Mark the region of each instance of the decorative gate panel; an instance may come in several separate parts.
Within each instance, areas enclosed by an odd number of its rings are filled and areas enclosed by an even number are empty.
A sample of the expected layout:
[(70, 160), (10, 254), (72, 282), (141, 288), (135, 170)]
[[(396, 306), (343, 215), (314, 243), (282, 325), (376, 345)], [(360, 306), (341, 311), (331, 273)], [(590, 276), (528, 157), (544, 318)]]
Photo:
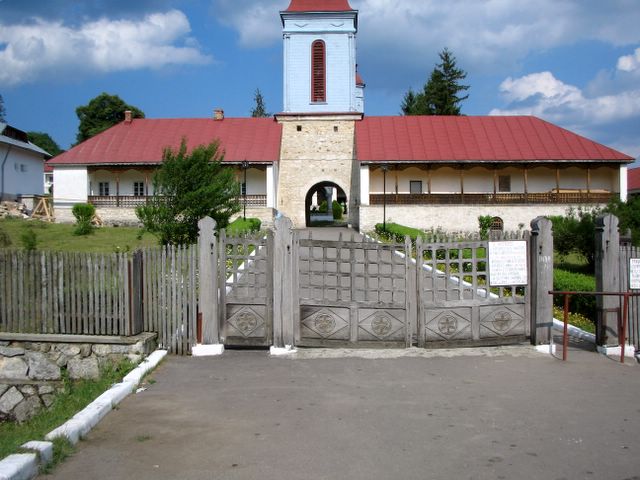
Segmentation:
[(302, 346), (409, 346), (411, 341), (411, 322), (407, 313), (408, 306), (409, 262), (406, 257), (400, 254), (410, 250), (403, 244), (387, 245), (362, 241), (332, 241), (296, 238), (298, 257), (299, 290), (298, 294), (299, 322), (296, 331), (296, 344)]
[(271, 346), (273, 338), (273, 273), (272, 254), (273, 236), (271, 232), (264, 236), (226, 237), (224, 230), (220, 235), (219, 270), (220, 282), (220, 334), (222, 342), (228, 346)]
[[(525, 340), (530, 333), (529, 317), (530, 313), (529, 286), (489, 287), (490, 277), (488, 251), (489, 241), (478, 241), (423, 243), (419, 240), (416, 245), (418, 297), (418, 342), (420, 346), (430, 347), (462, 345), (514, 343)], [(501, 239), (526, 241), (528, 251), (529, 237), (528, 232)]]

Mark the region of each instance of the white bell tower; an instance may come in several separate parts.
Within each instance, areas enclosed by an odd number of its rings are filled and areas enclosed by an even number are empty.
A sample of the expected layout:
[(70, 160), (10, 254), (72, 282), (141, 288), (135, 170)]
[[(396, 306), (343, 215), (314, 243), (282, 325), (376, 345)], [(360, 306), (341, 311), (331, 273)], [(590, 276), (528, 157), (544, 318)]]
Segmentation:
[(283, 113), (319, 114), (334, 113), (363, 113), (364, 105), (363, 91), (364, 85), (356, 71), (356, 38), (358, 23), (358, 12), (350, 6), (348, 0), (291, 0), (289, 7), (280, 13), (283, 26), (284, 58)]

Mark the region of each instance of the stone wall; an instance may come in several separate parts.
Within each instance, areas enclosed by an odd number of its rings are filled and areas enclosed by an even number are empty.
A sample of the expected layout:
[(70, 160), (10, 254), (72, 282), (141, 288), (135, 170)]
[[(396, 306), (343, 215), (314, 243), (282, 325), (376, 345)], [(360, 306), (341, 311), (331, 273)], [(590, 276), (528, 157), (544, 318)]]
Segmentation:
[(354, 161), (355, 122), (352, 120), (318, 117), (311, 119), (295, 119), (289, 118), (281, 121), (283, 125), (281, 156), (279, 167), (277, 209), (292, 220), (295, 228), (305, 227), (305, 202), (307, 193), (317, 184), (323, 182), (330, 182), (341, 188), (347, 196), (349, 207), (349, 223), (357, 224), (357, 206), (359, 194), (359, 175), (354, 176)]
[[(540, 216), (565, 215), (571, 205), (555, 205), (541, 204), (539, 205), (402, 205), (386, 206), (386, 221), (423, 229), (439, 229), (450, 232), (477, 232), (479, 228), (478, 221), (478, 216), (489, 215), (502, 218), (505, 231), (517, 231), (521, 225), (528, 230), (531, 220)], [(375, 224), (383, 222), (383, 205), (360, 206), (360, 232), (366, 232), (374, 230)]]
[(11, 420), (22, 422), (37, 413), (41, 408), (50, 406), (55, 396), (63, 386), (62, 378), (65, 371), (71, 379), (97, 379), (101, 368), (110, 362), (117, 363), (125, 358), (137, 363), (155, 349), (156, 334), (145, 333), (134, 337), (77, 337), (69, 335), (30, 335), (0, 334), (0, 421)]

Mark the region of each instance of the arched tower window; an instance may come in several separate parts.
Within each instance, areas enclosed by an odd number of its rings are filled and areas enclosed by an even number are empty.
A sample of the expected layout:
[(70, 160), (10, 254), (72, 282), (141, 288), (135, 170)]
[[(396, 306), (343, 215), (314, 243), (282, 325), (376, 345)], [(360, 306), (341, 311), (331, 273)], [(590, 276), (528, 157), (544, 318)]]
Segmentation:
[(317, 40), (312, 43), (312, 69), (311, 102), (326, 102), (326, 49), (324, 41), (320, 40)]

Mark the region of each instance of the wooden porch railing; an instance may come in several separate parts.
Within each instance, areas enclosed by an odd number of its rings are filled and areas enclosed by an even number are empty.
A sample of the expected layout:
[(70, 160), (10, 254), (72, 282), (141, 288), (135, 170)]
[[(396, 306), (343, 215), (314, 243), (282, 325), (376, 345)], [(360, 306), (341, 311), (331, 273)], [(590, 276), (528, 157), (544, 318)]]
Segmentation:
[[(460, 194), (400, 194), (390, 193), (386, 194), (386, 205), (394, 205), (465, 204), (471, 205), (494, 204), (599, 204), (608, 203), (615, 195), (611, 193), (586, 192), (566, 192), (556, 193), (552, 192), (542, 193), (512, 193)], [(371, 205), (382, 205), (385, 201), (385, 194), (370, 194), (369, 200)]]
[[(124, 195), (114, 196), (89, 196), (87, 201), (97, 207), (110, 208), (133, 208), (144, 205), (153, 197), (151, 196), (142, 196)], [(266, 195), (246, 195), (246, 205), (249, 207), (266, 207), (267, 203), (267, 199)], [(238, 200), (243, 206), (245, 197), (241, 196)]]

